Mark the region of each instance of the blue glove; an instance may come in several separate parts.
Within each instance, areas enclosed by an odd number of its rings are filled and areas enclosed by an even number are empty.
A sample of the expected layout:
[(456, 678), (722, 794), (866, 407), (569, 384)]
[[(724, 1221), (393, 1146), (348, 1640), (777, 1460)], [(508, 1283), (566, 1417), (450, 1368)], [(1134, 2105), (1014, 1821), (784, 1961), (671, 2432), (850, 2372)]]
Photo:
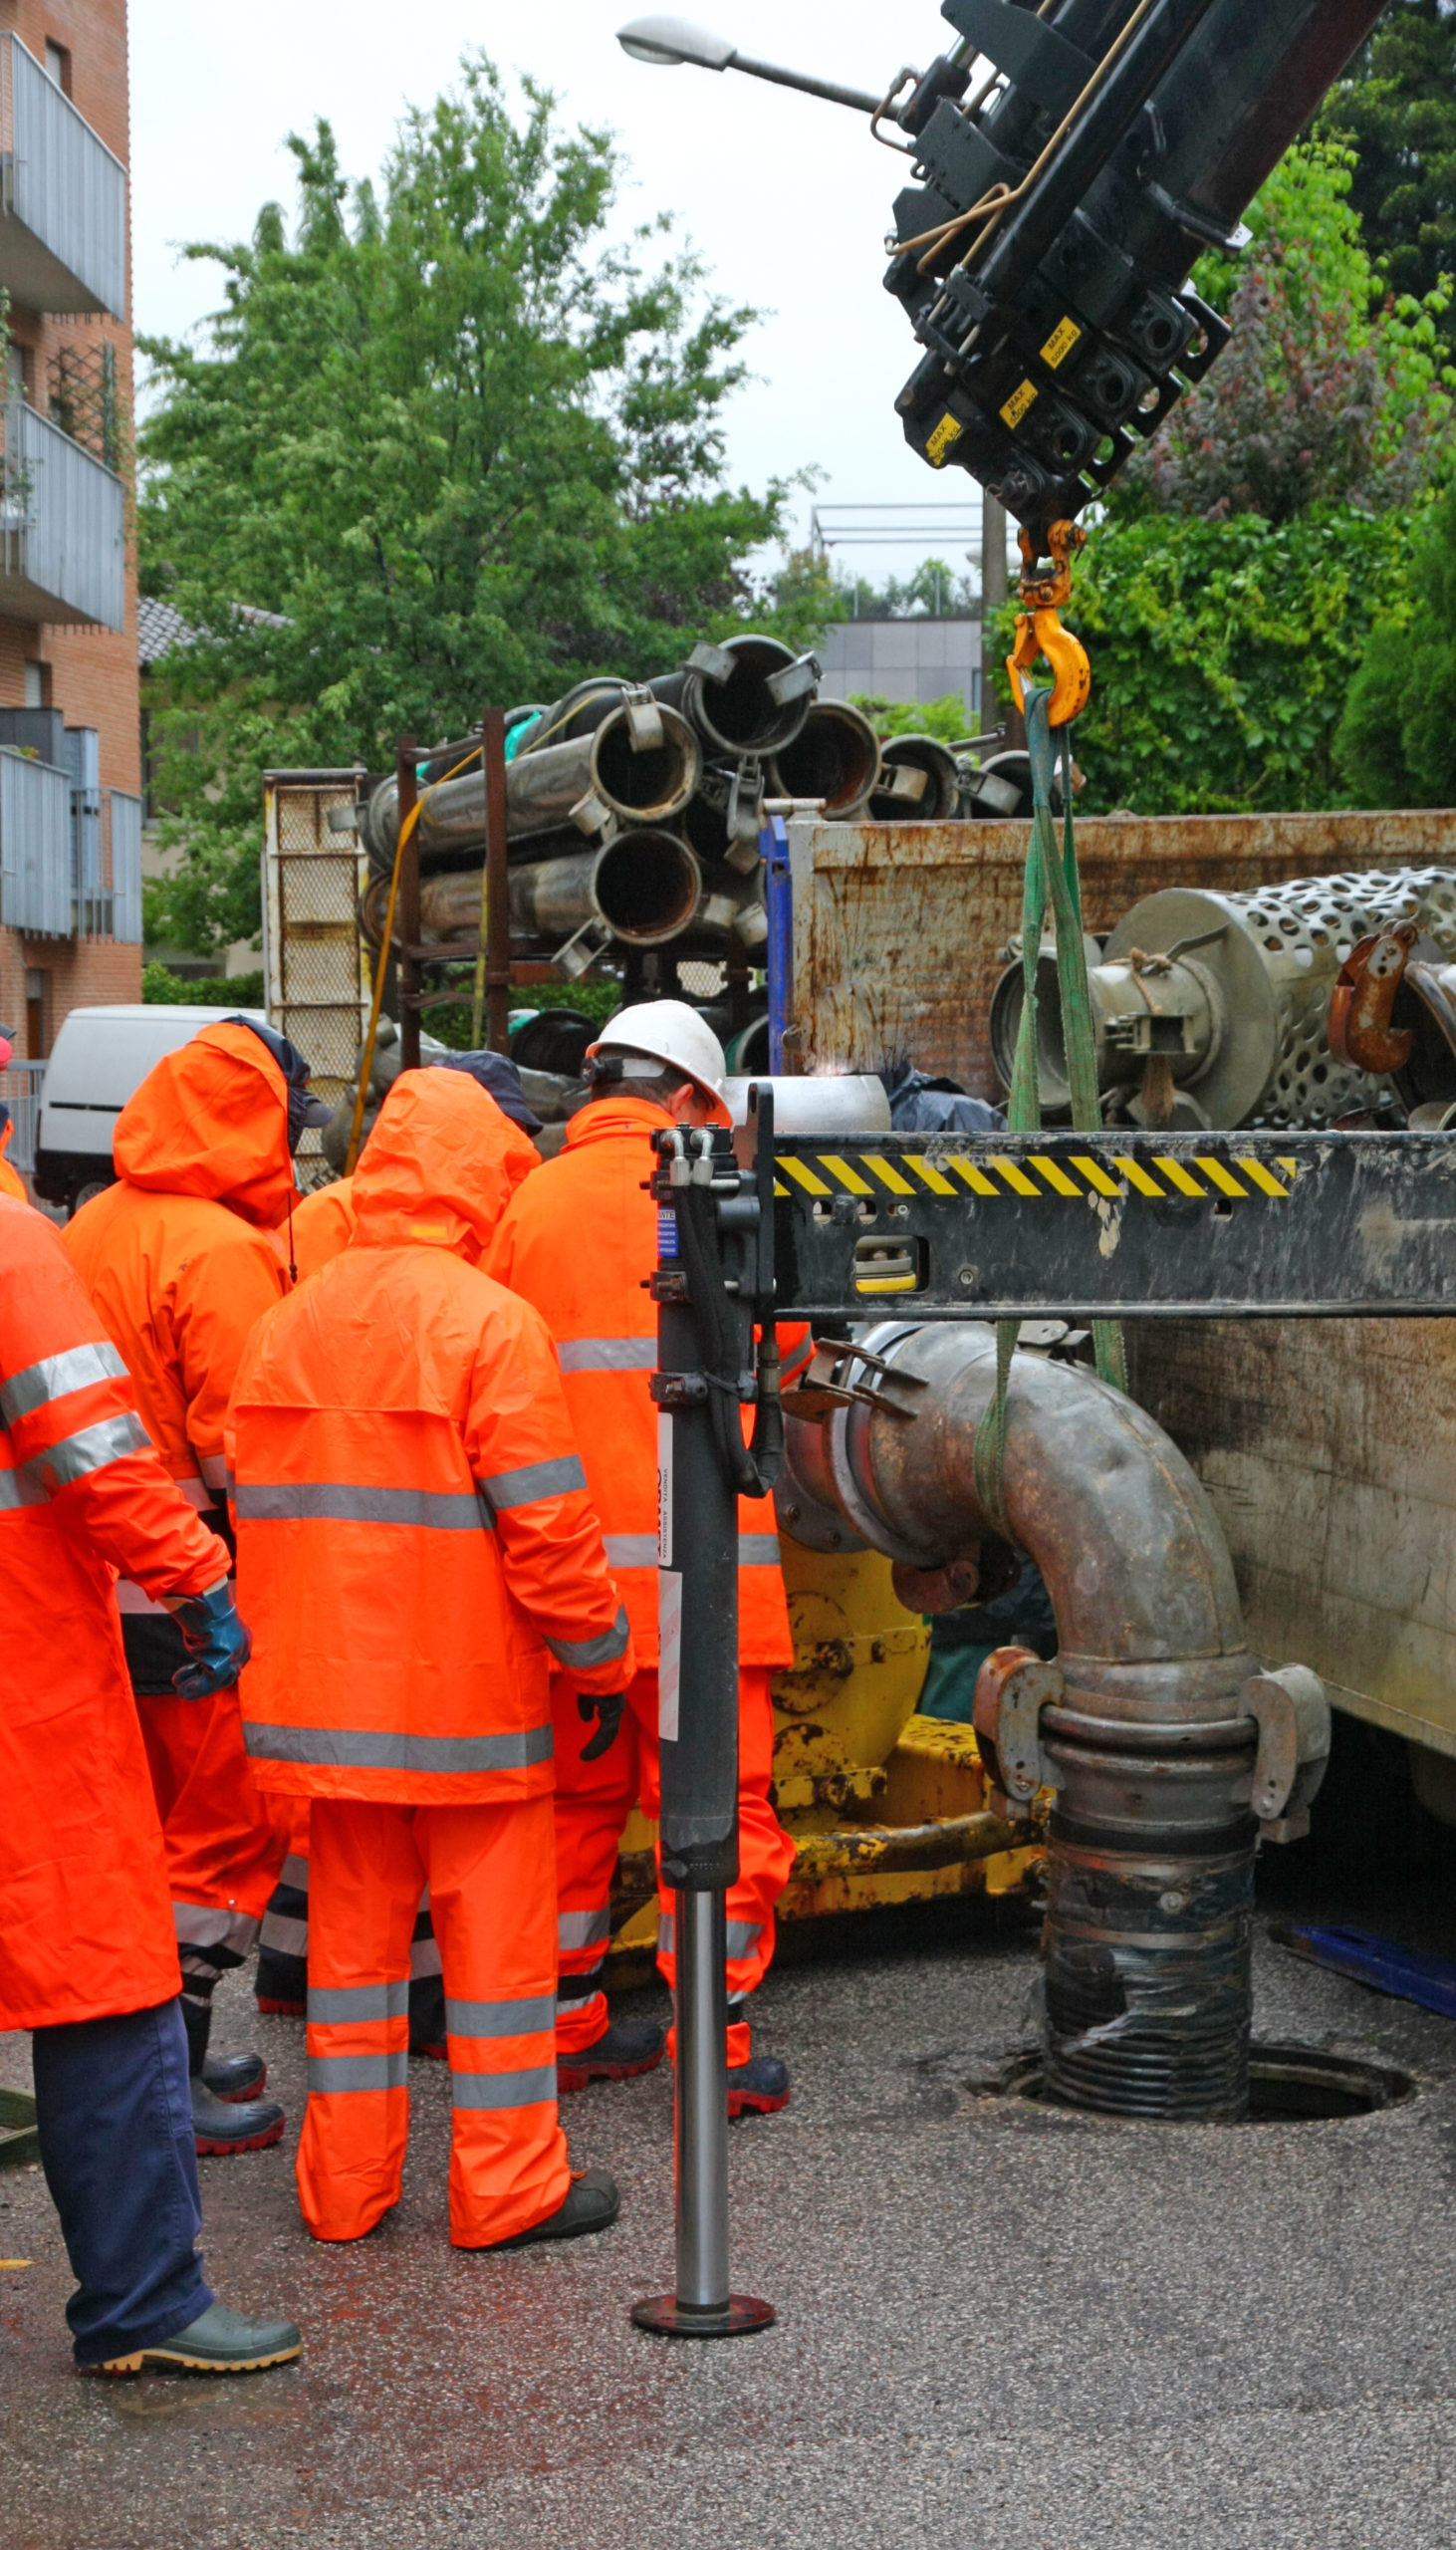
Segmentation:
[(625, 1703), (625, 1694), (620, 1692), (607, 1695), (578, 1694), (578, 1712), (585, 1723), (595, 1717), (598, 1721), (598, 1731), (582, 1749), (580, 1757), (585, 1762), (595, 1761), (604, 1755), (616, 1739), (621, 1724)]
[(185, 1699), (200, 1699), (235, 1683), (251, 1656), (250, 1634), (237, 1613), (228, 1581), (224, 1579), (202, 1596), (185, 1599), (171, 1607), (192, 1660), (172, 1674), (173, 1688)]

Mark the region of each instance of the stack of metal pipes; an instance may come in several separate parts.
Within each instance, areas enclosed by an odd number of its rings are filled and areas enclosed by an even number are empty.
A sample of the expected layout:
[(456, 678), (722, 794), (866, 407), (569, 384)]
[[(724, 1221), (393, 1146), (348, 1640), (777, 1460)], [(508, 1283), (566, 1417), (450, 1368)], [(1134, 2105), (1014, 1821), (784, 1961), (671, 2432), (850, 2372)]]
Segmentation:
[[(640, 686), (613, 674), (582, 682), (549, 707), (513, 710), (507, 721), (506, 819), (512, 943), (518, 953), (548, 958), (567, 978), (580, 977), (611, 949), (672, 947), (673, 956), (761, 960), (767, 933), (760, 841), (767, 807), (777, 802), (817, 805), (827, 821), (943, 819), (967, 809), (962, 771), (951, 751), (927, 737), (906, 737), (881, 746), (866, 718), (846, 702), (819, 698), (820, 662), (767, 637), (748, 635), (696, 645), (681, 666)], [(434, 946), (473, 945), (481, 930), (487, 795), (477, 737), (431, 748), (420, 760), (418, 831), (423, 940)], [(371, 873), (361, 910), (365, 936), (377, 947), (399, 829), (398, 784), (389, 778), (369, 797), (363, 826)]]

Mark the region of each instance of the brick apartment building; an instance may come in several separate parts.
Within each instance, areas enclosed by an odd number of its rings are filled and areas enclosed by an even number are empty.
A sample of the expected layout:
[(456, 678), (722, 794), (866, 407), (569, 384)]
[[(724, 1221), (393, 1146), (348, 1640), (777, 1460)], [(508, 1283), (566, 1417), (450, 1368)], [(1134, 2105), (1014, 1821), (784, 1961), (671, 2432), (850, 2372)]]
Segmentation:
[(0, 281), (10, 302), (0, 412), (0, 1021), (17, 1030), (16, 1057), (44, 1058), (64, 1015), (78, 1003), (137, 999), (140, 973), (140, 794), (135, 566), (128, 478), (132, 397), (126, 162), (128, 122), (125, 0), (0, 0)]

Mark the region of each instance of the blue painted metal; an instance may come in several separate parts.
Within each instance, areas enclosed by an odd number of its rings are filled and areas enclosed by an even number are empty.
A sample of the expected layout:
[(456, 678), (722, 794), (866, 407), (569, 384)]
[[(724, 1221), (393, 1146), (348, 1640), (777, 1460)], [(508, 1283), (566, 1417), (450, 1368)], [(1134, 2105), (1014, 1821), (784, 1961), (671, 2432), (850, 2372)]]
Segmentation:
[(1404, 1998), (1445, 2017), (1456, 2018), (1456, 1963), (1443, 1958), (1419, 1954), (1362, 1930), (1338, 1926), (1271, 1926), (1271, 1938), (1295, 1954), (1390, 1996)]
[(771, 816), (760, 833), (761, 852), (766, 865), (765, 894), (768, 928), (766, 953), (771, 1074), (778, 1075), (784, 1072), (784, 1034), (792, 1008), (793, 952), (793, 900), (787, 830), (783, 817)]

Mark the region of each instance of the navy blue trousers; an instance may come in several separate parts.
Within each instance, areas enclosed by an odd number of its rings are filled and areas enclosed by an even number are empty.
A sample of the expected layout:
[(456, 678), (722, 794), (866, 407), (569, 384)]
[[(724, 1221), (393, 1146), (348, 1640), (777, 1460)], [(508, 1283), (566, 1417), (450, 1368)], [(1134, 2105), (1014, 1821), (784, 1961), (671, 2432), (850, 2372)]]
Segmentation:
[(79, 2289), (66, 2307), (78, 2365), (92, 2365), (171, 2337), (207, 2309), (212, 2299), (194, 2247), (201, 2221), (186, 2043), (179, 1998), (150, 2010), (34, 2030), (33, 2059), (41, 2158)]

